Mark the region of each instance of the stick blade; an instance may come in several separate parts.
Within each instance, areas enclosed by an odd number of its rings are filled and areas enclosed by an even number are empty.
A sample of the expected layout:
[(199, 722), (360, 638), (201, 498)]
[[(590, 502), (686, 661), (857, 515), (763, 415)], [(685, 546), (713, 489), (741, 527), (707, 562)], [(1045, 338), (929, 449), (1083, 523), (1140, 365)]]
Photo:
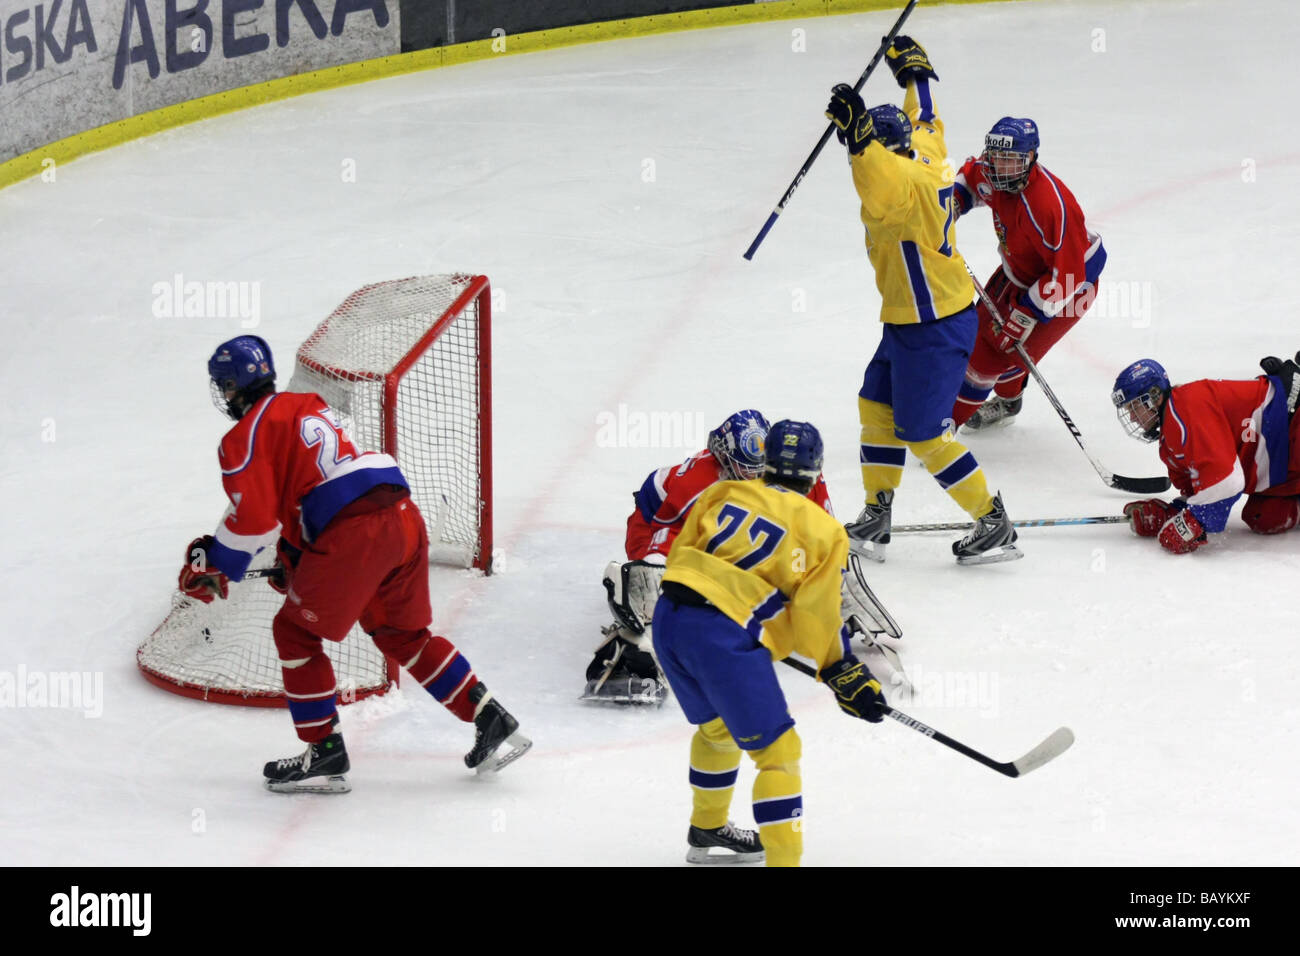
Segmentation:
[(1025, 755), (1010, 764), (1015, 771), (1014, 776), (1022, 776), (1056, 758), (1070, 748), (1075, 739), (1071, 729), (1062, 726)]
[(1170, 489), (1172, 483), (1168, 477), (1134, 478), (1118, 475), (1112, 475), (1108, 483), (1112, 487), (1122, 491), (1136, 493), (1162, 493)]

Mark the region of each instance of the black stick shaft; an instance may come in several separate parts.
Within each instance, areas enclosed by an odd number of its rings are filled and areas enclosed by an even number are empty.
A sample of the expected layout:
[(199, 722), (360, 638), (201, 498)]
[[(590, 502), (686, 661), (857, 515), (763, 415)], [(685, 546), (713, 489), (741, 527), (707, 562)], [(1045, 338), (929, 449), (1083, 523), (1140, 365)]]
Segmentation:
[[(828, 123), (827, 127), (789, 186), (745, 253), (743, 258), (750, 260), (793, 196), (795, 192), (835, 130), (834, 123)], [(866, 68), (854, 86), (855, 91), (860, 91), (879, 62), (919, 0), (909, 0), (907, 5)]]

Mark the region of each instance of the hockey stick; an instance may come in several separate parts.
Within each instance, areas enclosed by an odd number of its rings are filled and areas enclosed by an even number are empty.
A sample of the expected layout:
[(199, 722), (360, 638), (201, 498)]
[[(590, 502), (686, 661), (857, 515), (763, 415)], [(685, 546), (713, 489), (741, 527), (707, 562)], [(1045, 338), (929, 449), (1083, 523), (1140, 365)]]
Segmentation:
[[(751, 260), (757, 249), (777, 220), (835, 130), (834, 123), (828, 123), (825, 131), (772, 212), (743, 256), (747, 260)], [(857, 93), (861, 90), (919, 0), (909, 0), (909, 2), (853, 88)]]
[[(1080, 432), (1020, 342), (1016, 342), (1014, 347), (1020, 358), (1071, 433), (1080, 448), (1104, 482), (1112, 488), (1131, 493), (1161, 493), (1171, 488), (1171, 480), (1166, 477), (1140, 478), (1127, 477), (1109, 472), (1094, 458), (1085, 445)], [(999, 329), (1003, 323), (1003, 319), (992, 299), (967, 265), (967, 270), (974, 284), (976, 291)]]
[[(880, 707), (886, 716), (998, 772), (1010, 777), (1022, 776), (1052, 760), (1066, 751), (1074, 743), (1074, 734), (1066, 727), (1060, 727), (1027, 753), (1015, 760), (1008, 762), (999, 762), (886, 704)], [(787, 657), (783, 659), (784, 663), (810, 676), (816, 676), (812, 668), (801, 662)]]
[[(1109, 524), (1128, 523), (1130, 519), (1125, 516), (1110, 516), (1074, 517), (1013, 521), (1012, 526), (1018, 528), (1045, 527), (1096, 524)], [(938, 523), (892, 526), (891, 533), (915, 533), (919, 532), (968, 530), (971, 525), (967, 523)]]

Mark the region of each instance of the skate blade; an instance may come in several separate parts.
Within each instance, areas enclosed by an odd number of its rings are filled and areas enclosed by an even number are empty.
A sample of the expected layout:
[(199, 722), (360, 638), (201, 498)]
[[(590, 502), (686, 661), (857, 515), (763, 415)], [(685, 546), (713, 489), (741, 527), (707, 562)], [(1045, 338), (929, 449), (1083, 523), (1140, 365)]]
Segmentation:
[(344, 775), (336, 775), (323, 778), (316, 777), (300, 781), (274, 782), (269, 779), (265, 780), (265, 786), (268, 791), (279, 793), (304, 793), (327, 794), (346, 793), (351, 791), (351, 787)]
[[(690, 847), (686, 856), (686, 861), (693, 864), (722, 865), (753, 863), (760, 863), (765, 861), (765, 851), (741, 853), (720, 848)], [(717, 848), (720, 852), (714, 854), (709, 851)]]
[(633, 689), (634, 685), (630, 682), (624, 686), (620, 683), (612, 684), (608, 682), (598, 688), (598, 681), (590, 681), (579, 700), (596, 703), (606, 703), (618, 705), (646, 705), (661, 707), (667, 696), (667, 687), (651, 679), (641, 679), (641, 689)]
[(860, 541), (850, 538), (850, 546), (852, 551), (865, 559), (878, 563), (884, 563), (887, 545), (879, 542)]
[(972, 565), (997, 563), (1017, 560), (1024, 557), (1023, 553), (1013, 544), (1008, 544), (995, 551), (987, 552), (983, 554), (957, 557), (957, 564), (962, 565)]
[[(496, 751), (485, 759), (476, 769), (476, 773), (480, 775), (491, 775), (496, 773), (525, 754), (532, 747), (532, 741), (517, 732), (510, 735)], [(512, 748), (509, 752), (502, 755), (501, 750), (507, 745)]]

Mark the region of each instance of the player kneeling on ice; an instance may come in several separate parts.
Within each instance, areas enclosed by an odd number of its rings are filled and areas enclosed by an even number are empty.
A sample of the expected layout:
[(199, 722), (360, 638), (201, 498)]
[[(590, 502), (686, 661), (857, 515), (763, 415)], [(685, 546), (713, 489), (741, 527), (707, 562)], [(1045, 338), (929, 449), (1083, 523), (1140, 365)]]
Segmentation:
[(476, 677), (469, 663), (445, 637), (430, 635), (427, 529), (397, 462), (387, 454), (360, 452), (341, 427), (337, 416), (318, 394), (276, 393), (274, 364), (267, 342), (257, 336), (241, 336), (220, 345), (208, 364), (214, 404), (237, 424), (223, 437), (219, 450), (224, 489), (232, 503), (214, 533), (192, 541), (178, 585), (185, 594), (204, 602), (227, 597), (229, 581), (240, 581), (256, 553), (278, 539), (277, 577), (267, 578), (286, 598), (272, 625), (290, 714), (299, 737), (309, 745), (303, 754), (265, 764), (266, 788), (276, 791), (347, 792), (349, 761), (337, 723), (335, 675), (322, 640), (341, 641), (358, 620), (380, 650), (461, 720), (475, 723), (475, 742), (464, 762), (480, 772), (495, 771), (526, 751), (532, 743), (517, 732), (518, 723)]
[[(761, 473), (769, 423), (760, 412), (750, 409), (735, 412), (709, 434), (707, 447), (681, 464), (668, 465), (651, 473), (633, 496), (635, 508), (627, 520), (626, 562), (612, 561), (606, 569), (603, 582), (615, 622), (601, 630), (604, 638), (587, 670), (587, 685), (582, 699), (605, 702), (662, 704), (667, 690), (653, 656), (649, 625), (658, 596), (666, 557), (699, 493), (717, 482), (753, 480)], [(829, 512), (830, 504), (825, 481), (819, 476), (807, 496)]]
[(1084, 316), (1094, 299), (1107, 254), (1098, 235), (1089, 230), (1075, 197), (1061, 180), (1038, 163), (1039, 131), (1032, 119), (1002, 117), (986, 136), (983, 154), (964, 163), (954, 182), (954, 211), (957, 217), (978, 206), (989, 206), (1003, 262), (986, 284), (986, 291), (997, 307), (998, 316), (992, 316), (982, 301), (978, 303), (979, 331), (952, 414), (955, 424), (972, 431), (1009, 424), (1021, 410), (1027, 371), (1015, 348), (1018, 343), (1036, 364)]
[(1145, 358), (1122, 370), (1111, 393), (1120, 420), (1129, 434), (1147, 442), (1159, 442), (1160, 456), (1181, 496), (1168, 503), (1156, 498), (1131, 502), (1123, 508), (1133, 530), (1140, 536), (1157, 537), (1164, 548), (1178, 554), (1194, 551), (1208, 542), (1207, 534), (1224, 531), (1233, 504), (1244, 492), (1247, 496), (1241, 518), (1253, 532), (1268, 534), (1290, 530), (1300, 519), (1300, 425), (1295, 412), (1300, 391), (1300, 352), (1293, 361), (1267, 357), (1260, 364), (1266, 374), (1250, 380), (1200, 380), (1173, 387), (1162, 365)]
[[(773, 665), (793, 653), (813, 663), (847, 714), (875, 722), (883, 718), (884, 693), (865, 665), (849, 654), (841, 623), (841, 577), (850, 547), (845, 530), (833, 517), (806, 497), (822, 468), (822, 439), (811, 424), (780, 420), (769, 431), (762, 481), (718, 482), (701, 492), (669, 553), (660, 597), (653, 618), (653, 643), (659, 661), (687, 719), (696, 726), (689, 761), (693, 803), (687, 842), (689, 863), (766, 861), (768, 865), (798, 865), (802, 854), (801, 746)], [(749, 753), (759, 770), (753, 788), (753, 811), (760, 832), (736, 828), (727, 818), (742, 751)]]

